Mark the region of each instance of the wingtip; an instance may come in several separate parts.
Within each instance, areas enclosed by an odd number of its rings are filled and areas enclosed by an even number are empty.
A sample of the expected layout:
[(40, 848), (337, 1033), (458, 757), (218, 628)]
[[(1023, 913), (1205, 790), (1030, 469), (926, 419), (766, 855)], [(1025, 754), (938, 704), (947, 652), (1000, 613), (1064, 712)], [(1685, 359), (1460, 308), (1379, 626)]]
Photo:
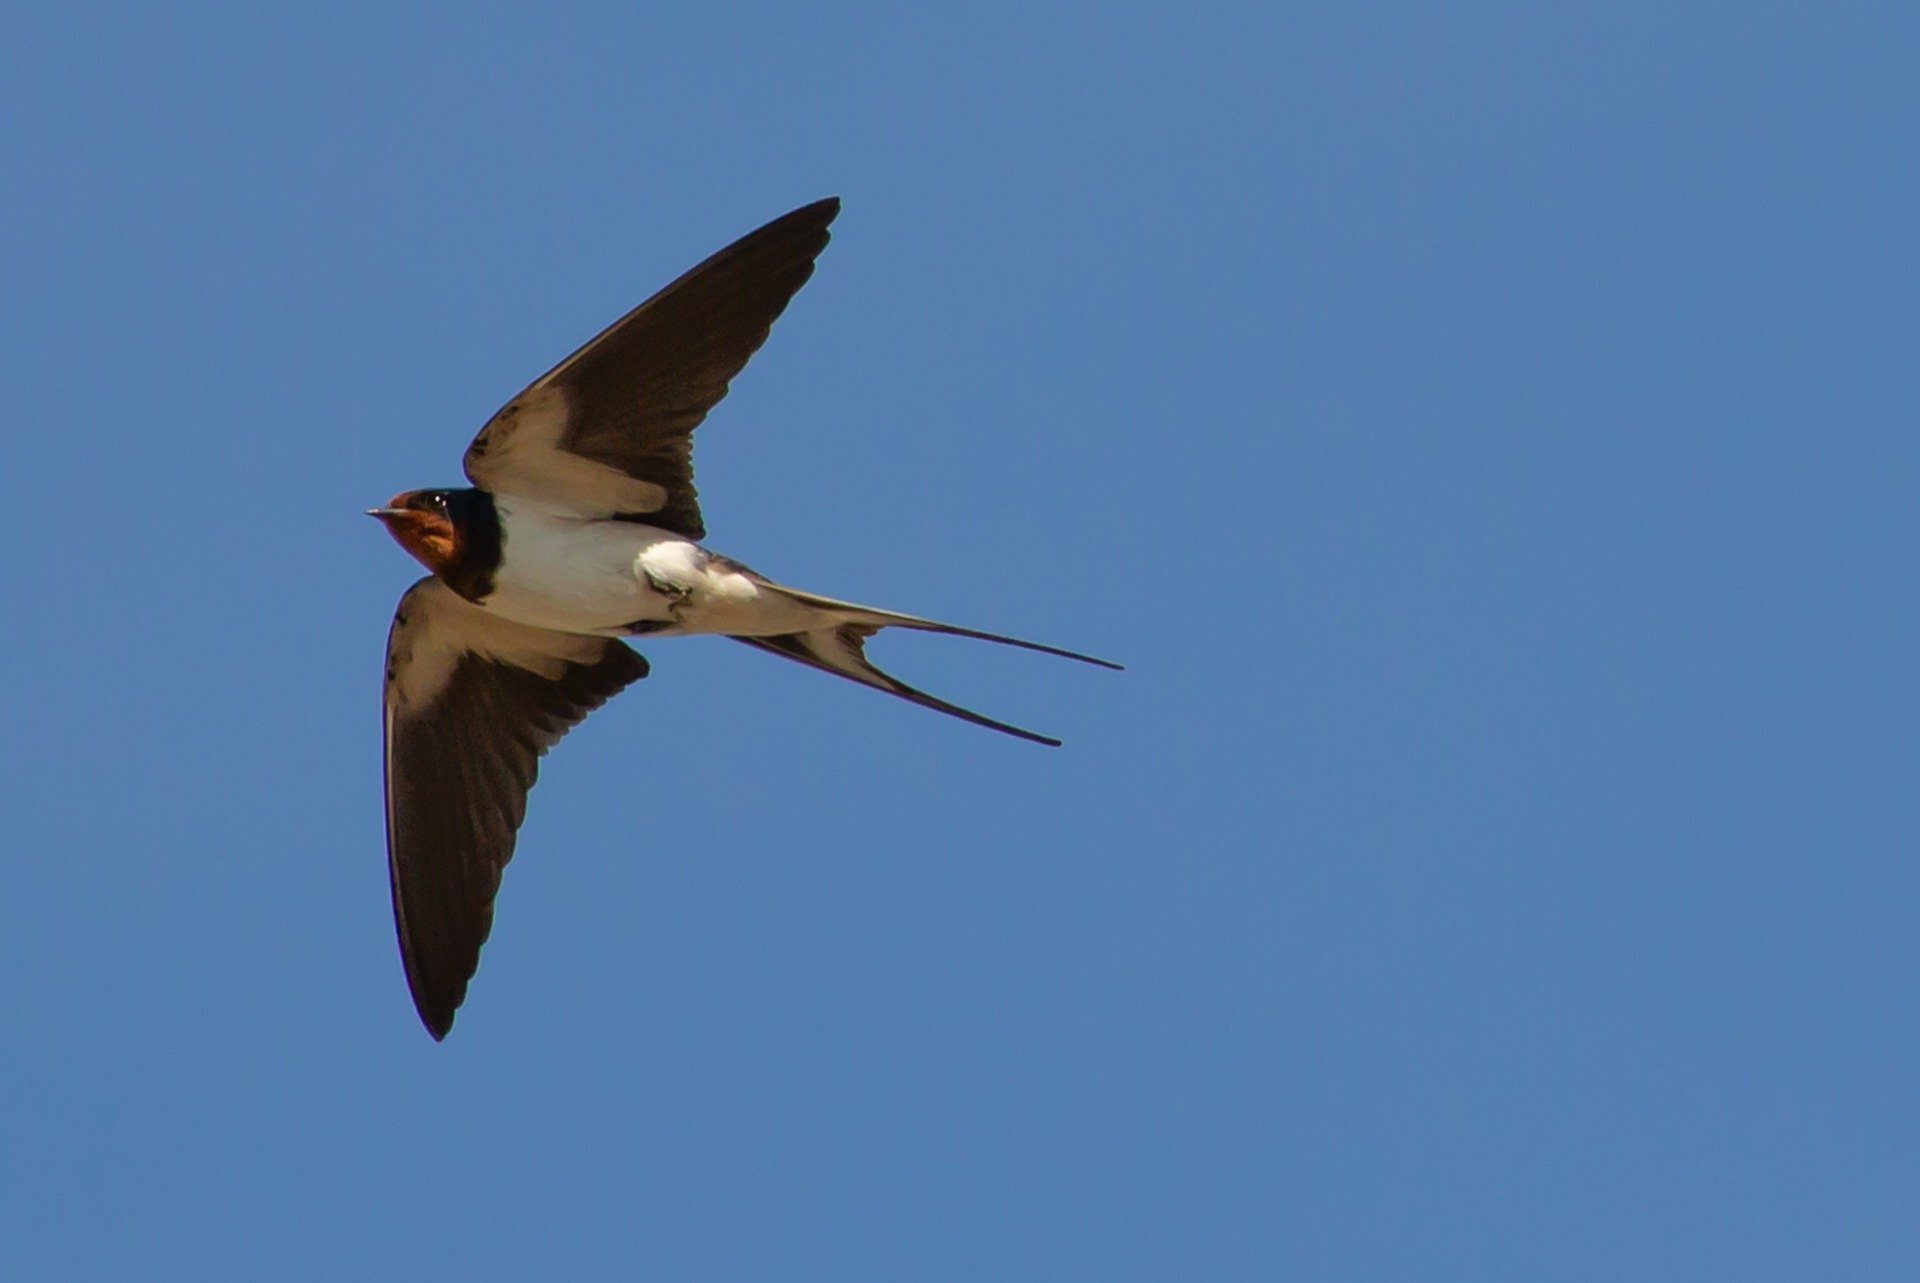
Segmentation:
[(786, 218), (816, 224), (823, 229), (830, 225), (838, 215), (841, 209), (842, 202), (840, 197), (836, 195), (816, 200), (791, 212)]
[(436, 1043), (443, 1041), (451, 1030), (455, 1019), (456, 1007), (439, 1008), (421, 1001), (416, 994), (415, 1008), (421, 1023)]

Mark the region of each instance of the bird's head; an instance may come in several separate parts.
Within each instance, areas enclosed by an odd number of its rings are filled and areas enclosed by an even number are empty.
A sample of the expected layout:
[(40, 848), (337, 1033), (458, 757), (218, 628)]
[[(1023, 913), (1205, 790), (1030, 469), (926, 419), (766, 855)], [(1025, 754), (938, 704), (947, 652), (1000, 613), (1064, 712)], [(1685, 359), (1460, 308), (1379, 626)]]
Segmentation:
[(368, 514), (381, 520), (398, 543), (429, 570), (438, 574), (452, 564), (458, 553), (458, 533), (449, 509), (449, 492), (442, 490), (416, 490), (395, 495), (383, 506), (367, 510)]

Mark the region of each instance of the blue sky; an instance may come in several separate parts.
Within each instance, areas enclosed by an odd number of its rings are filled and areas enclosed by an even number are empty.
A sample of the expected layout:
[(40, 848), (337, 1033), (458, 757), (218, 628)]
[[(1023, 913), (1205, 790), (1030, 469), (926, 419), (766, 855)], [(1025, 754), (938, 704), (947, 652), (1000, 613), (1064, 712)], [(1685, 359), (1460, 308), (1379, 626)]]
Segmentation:
[[(374, 7), (15, 6), (0, 23), (0, 371), (11, 423), (0, 471), (0, 586), (11, 658), (0, 681), (0, 1272), (12, 1277), (893, 1279), (1910, 1278), (1920, 1269), (1916, 741), (1916, 13), (1909, 4), (986, 5)], [(847, 201), (820, 270), (698, 439), (711, 545), (802, 587), (1112, 655), (1123, 675), (937, 637), (882, 637), (875, 657), (930, 690), (1066, 739), (1056, 752), (992, 735), (714, 640), (645, 645), (655, 670), (548, 759), (471, 998), (444, 1046), (417, 1025), (391, 936), (379, 805), (378, 684), (387, 619), (414, 567), (360, 511), (402, 488), (457, 482), (459, 451), (499, 402), (657, 286), (765, 218), (828, 193)]]

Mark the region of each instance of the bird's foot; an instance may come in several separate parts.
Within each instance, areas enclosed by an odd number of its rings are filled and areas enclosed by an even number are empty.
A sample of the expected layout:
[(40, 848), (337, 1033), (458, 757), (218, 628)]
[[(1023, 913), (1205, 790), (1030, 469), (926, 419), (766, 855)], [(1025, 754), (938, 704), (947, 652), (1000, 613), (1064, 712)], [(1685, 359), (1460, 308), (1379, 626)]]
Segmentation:
[(651, 570), (643, 570), (644, 574), (650, 586), (665, 599), (670, 620), (660, 623), (658, 627), (667, 627), (680, 622), (682, 613), (691, 603), (693, 595), (692, 588), (663, 579)]

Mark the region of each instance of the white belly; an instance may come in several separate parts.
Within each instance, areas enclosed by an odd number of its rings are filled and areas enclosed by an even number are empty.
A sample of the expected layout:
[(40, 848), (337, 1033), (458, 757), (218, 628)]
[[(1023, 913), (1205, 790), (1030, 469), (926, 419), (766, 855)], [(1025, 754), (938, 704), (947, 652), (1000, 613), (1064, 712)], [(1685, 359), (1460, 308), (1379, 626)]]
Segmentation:
[(799, 631), (819, 622), (817, 613), (680, 535), (640, 524), (573, 517), (520, 500), (495, 496), (502, 529), (502, 557), (493, 592), (481, 603), (486, 609), (523, 623), (564, 632), (620, 636), (636, 632), (768, 635)]

